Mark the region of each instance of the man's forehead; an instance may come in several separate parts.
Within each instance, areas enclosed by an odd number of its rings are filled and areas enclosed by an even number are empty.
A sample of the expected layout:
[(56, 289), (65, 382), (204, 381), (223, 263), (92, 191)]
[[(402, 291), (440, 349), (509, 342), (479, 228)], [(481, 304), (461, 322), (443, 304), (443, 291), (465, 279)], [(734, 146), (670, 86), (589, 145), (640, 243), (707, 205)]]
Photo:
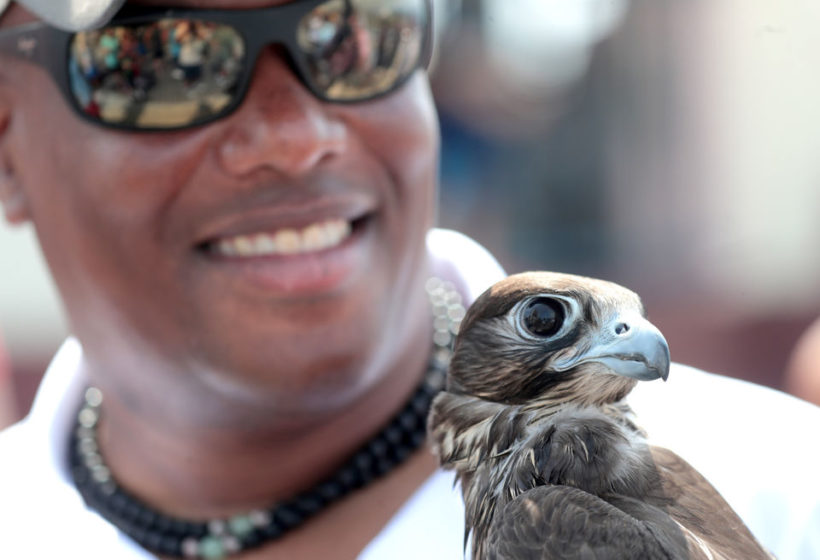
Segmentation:
[[(0, 11), (0, 28), (8, 27), (12, 27), (33, 21), (36, 21), (36, 17), (25, 9), (13, 2), (10, 2), (5, 11)], [(0, 0), (1, 5), (4, 0)]]
[(275, 5), (294, 2), (299, 0), (129, 0), (126, 4), (133, 4), (157, 6), (163, 6), (189, 8), (228, 9), (233, 8), (240, 9), (255, 8)]
[[(161, 6), (184, 8), (222, 9), (250, 9), (285, 4), (300, 0), (127, 0), (126, 4), (134, 5)], [(0, 26), (6, 27), (20, 24), (36, 20), (36, 16), (12, 0), (0, 0)]]

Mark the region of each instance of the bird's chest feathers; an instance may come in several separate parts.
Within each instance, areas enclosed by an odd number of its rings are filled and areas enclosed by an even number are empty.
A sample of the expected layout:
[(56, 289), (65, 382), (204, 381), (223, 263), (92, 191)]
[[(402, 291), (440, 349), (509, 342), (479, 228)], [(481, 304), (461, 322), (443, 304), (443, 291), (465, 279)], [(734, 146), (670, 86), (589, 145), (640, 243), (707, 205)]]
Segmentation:
[(650, 459), (647, 447), (642, 437), (627, 420), (621, 421), (597, 408), (567, 405), (556, 411), (528, 411), (518, 408), (501, 411), (462, 430), (452, 443), (463, 451), (463, 460), (454, 465), (459, 473), (469, 520), (479, 525), (485, 524), (509, 501), (535, 487), (546, 485), (560, 485), (573, 486), (595, 495), (618, 493), (637, 497), (643, 495), (654, 481), (634, 477)]
[(489, 467), (502, 473), (497, 482), (503, 487), (495, 489), (494, 493), (502, 492), (512, 497), (533, 487), (547, 484), (573, 486), (597, 495), (628, 490), (631, 472), (648, 458), (648, 451), (643, 438), (624, 422), (620, 422), (596, 408), (567, 406), (549, 416), (537, 417), (527, 427), (522, 438), (512, 443), (507, 454), (498, 456), (496, 465)]
[(651, 460), (647, 446), (642, 436), (625, 415), (626, 408), (615, 406), (606, 409), (568, 404), (552, 407), (529, 408), (493, 403), (465, 395), (455, 395), (445, 392), (439, 396), (433, 406), (432, 438), (443, 465), (456, 471), (461, 483), (468, 519), (480, 524), (485, 523), (505, 504), (520, 494), (538, 486), (549, 485), (573, 486), (598, 496), (613, 492), (637, 497), (643, 495), (653, 482), (634, 475), (651, 469), (643, 469)]

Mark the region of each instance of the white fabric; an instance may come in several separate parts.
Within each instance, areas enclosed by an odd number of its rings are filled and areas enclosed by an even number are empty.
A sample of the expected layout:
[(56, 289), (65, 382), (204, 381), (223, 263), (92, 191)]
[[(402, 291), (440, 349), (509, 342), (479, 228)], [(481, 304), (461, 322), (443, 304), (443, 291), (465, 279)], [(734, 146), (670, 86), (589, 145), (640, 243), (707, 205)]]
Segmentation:
[[(124, 3), (126, 0), (16, 0), (21, 4), (48, 23), (64, 30), (74, 31), (90, 29), (101, 25), (108, 21)], [(0, 0), (0, 16), (10, 3), (10, 0)]]
[[(817, 435), (820, 431), (820, 409), (773, 390), (675, 365), (667, 382), (641, 383), (630, 397), (639, 419), (655, 441), (676, 451), (708, 477), (763, 542), (783, 560), (820, 560), (820, 456)], [(153, 558), (85, 506), (69, 480), (65, 458), (68, 433), (84, 387), (82, 349), (74, 339), (66, 341), (47, 372), (28, 418), (0, 435), (0, 557), (21, 560), (40, 560), (46, 558), (81, 558), (85, 560), (145, 560)], [(457, 559), (462, 557), (463, 533), (463, 507), (451, 473), (437, 472), (413, 496), (360, 555), (361, 560)], [(504, 274), (487, 252), (462, 235), (437, 229), (427, 238), (434, 270), (438, 275), (455, 281), (469, 301)]]

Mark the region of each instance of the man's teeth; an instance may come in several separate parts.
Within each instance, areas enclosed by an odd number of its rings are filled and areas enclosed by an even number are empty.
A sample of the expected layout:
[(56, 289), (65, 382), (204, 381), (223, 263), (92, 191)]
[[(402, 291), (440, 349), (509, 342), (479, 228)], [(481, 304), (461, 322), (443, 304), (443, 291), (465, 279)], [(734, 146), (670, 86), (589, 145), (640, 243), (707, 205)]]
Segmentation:
[(271, 233), (261, 233), (249, 235), (244, 235), (222, 239), (215, 244), (214, 248), (217, 253), (225, 256), (240, 257), (248, 257), (274, 255), (288, 255), (308, 253), (328, 249), (338, 245), (348, 238), (351, 232), (351, 225), (349, 221), (339, 219), (313, 224), (301, 230), (287, 228)]

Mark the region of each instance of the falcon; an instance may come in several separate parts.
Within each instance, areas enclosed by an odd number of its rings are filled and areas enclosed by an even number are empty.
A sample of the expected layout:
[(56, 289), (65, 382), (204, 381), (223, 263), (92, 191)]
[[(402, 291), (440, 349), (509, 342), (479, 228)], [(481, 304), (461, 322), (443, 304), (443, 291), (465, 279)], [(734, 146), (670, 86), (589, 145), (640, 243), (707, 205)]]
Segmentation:
[(710, 483), (689, 464), (669, 450), (649, 445), (624, 399), (638, 381), (667, 380), (670, 363), (668, 344), (659, 330), (649, 322), (639, 296), (626, 288), (606, 281), (558, 273), (536, 272), (513, 275), (493, 286), (476, 300), (462, 321), (449, 368), (446, 389), (437, 396), (430, 411), (427, 430), (442, 467), (453, 470), (461, 486), (465, 508), (465, 549), (471, 539), (472, 560), (505, 559), (736, 559), (751, 560), (772, 558)]

